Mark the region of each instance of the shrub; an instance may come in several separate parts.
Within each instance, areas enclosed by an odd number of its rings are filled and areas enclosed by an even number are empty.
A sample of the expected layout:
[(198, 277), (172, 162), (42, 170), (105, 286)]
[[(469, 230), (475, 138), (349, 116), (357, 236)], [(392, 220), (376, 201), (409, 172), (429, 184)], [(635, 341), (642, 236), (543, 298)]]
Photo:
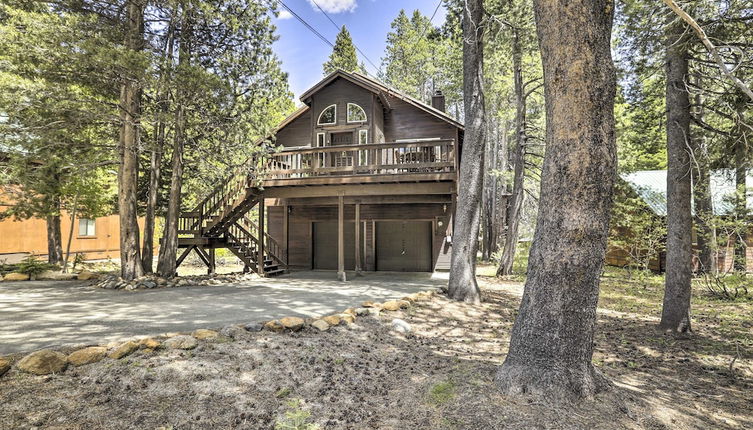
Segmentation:
[(15, 271), (20, 273), (27, 274), (32, 277), (40, 274), (46, 271), (51, 270), (59, 270), (58, 266), (51, 264), (38, 260), (33, 256), (29, 256), (20, 263), (16, 265)]

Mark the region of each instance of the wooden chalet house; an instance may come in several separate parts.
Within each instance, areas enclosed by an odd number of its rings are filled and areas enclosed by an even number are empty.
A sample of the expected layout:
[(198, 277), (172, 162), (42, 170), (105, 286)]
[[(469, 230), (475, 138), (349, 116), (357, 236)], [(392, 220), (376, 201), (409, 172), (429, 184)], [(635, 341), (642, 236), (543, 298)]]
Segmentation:
[(301, 96), (304, 105), (280, 124), (275, 133), (275, 144), (283, 149), (270, 151), (251, 163), (254, 167), (250, 175), (248, 168), (222, 185), (191, 212), (183, 213), (179, 221), (180, 247), (185, 248), (178, 261), (178, 265), (191, 250), (195, 250), (212, 271), (214, 267), (213, 249), (226, 247), (246, 263), (248, 269), (265, 276), (283, 273), (286, 269), (337, 270), (339, 279), (345, 280), (346, 271), (394, 271), (427, 272), (449, 268), (452, 223), (463, 126), (444, 112), (444, 97), (438, 92), (430, 106), (389, 88), (382, 83), (361, 74), (335, 71)]

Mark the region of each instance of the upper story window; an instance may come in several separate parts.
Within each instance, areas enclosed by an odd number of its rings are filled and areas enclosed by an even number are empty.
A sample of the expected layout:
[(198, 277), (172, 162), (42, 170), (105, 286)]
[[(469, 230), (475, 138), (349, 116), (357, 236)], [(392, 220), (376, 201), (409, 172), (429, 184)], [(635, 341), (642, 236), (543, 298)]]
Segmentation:
[(320, 114), (317, 123), (319, 125), (332, 125), (336, 124), (336, 111), (337, 107), (334, 103), (323, 110)]
[(358, 105), (354, 103), (347, 103), (347, 122), (350, 123), (362, 122), (366, 122), (367, 118), (366, 114), (363, 108)]

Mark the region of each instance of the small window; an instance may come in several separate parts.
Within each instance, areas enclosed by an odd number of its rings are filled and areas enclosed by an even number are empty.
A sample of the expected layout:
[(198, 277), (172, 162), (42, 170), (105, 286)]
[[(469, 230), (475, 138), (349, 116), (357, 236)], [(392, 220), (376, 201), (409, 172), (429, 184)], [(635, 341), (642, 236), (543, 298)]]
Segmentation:
[(333, 104), (324, 109), (320, 114), (317, 123), (319, 125), (332, 125), (336, 124), (336, 106), (337, 105)]
[(317, 133), (317, 141), (316, 146), (319, 147), (324, 147), (325, 145), (325, 133)]
[(358, 105), (354, 103), (347, 103), (347, 122), (351, 123), (358, 122), (366, 122), (367, 119), (365, 111)]
[(79, 232), (78, 237), (94, 237), (96, 233), (95, 226), (95, 220), (91, 219), (85, 219), (81, 218), (83, 219), (79, 219)]
[(359, 144), (367, 144), (368, 142), (368, 130), (364, 130), (366, 129), (362, 130), (359, 130)]

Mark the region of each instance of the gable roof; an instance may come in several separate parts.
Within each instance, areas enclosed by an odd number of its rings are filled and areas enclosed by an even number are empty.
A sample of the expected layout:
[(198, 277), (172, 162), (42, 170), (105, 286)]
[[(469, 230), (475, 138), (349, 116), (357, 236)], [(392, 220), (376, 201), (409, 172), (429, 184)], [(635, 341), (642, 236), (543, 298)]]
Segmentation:
[(301, 95), (300, 100), (306, 105), (310, 104), (310, 98), (317, 92), (330, 83), (339, 78), (344, 79), (367, 90), (372, 92), (378, 96), (385, 108), (391, 109), (389, 102), (388, 96), (400, 99), (429, 114), (464, 131), (464, 125), (450, 116), (445, 112), (441, 111), (399, 91), (373, 78), (357, 72), (347, 72), (341, 69), (338, 69), (328, 75), (315, 85)]
[[(648, 171), (638, 171), (620, 176), (630, 187), (647, 205), (656, 215), (663, 216), (667, 215), (666, 191), (667, 187), (667, 170), (650, 170)], [(718, 216), (731, 214), (734, 209), (735, 181), (735, 169), (718, 169), (710, 172), (710, 188), (713, 213)], [(746, 208), (753, 209), (753, 194), (748, 190)], [(746, 184), (753, 185), (753, 170), (747, 172)]]

